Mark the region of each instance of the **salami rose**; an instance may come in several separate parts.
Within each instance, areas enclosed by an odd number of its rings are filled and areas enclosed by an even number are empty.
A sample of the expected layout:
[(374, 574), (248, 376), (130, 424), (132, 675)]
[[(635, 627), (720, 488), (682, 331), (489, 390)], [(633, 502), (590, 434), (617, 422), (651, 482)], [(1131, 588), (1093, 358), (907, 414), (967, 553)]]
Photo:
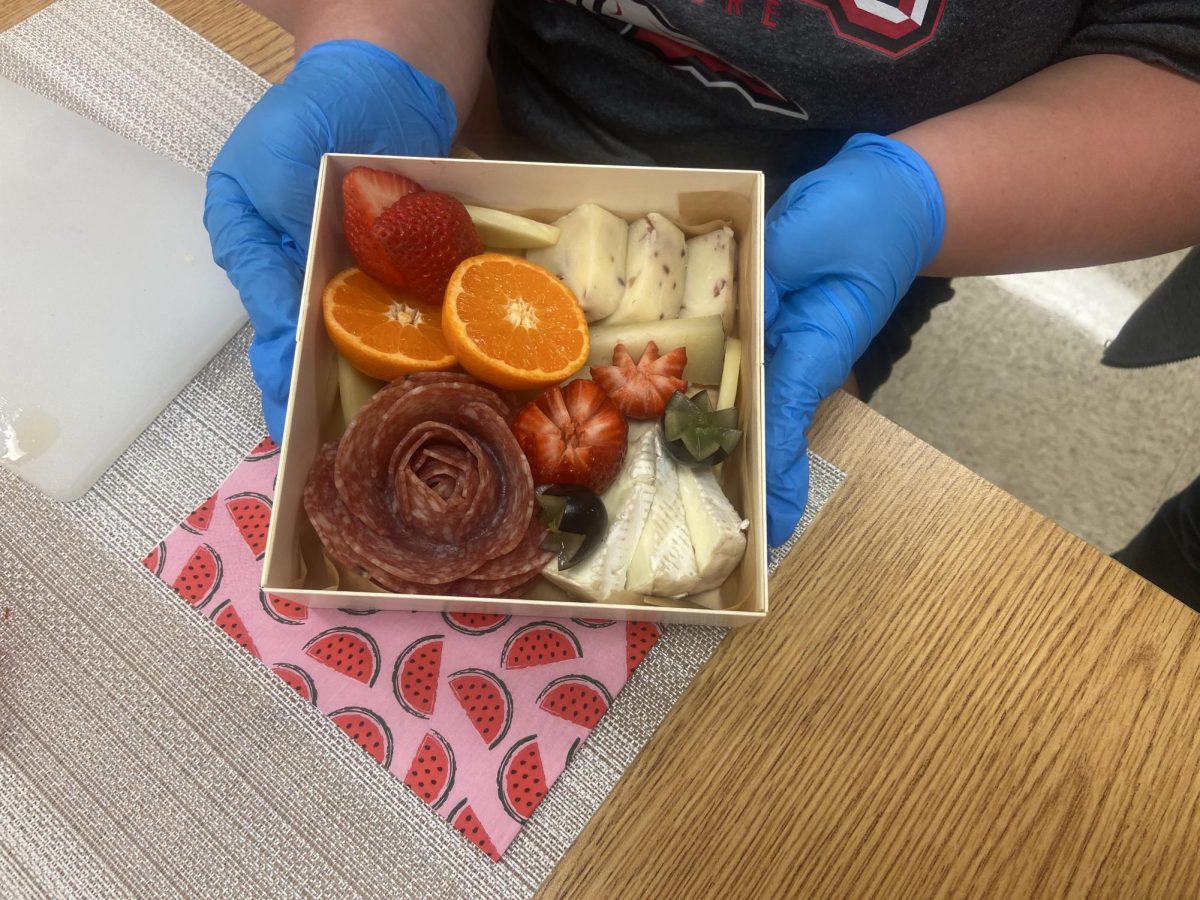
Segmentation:
[(360, 409), (340, 441), (324, 445), (312, 467), (304, 495), (306, 511), (329, 556), (390, 592), (498, 597), (523, 590), (551, 556), (540, 548), (545, 531), (535, 515), (534, 486), (529, 466), (510, 429), (514, 409), (507, 399), (469, 376), (450, 373), (414, 374), (385, 387)]

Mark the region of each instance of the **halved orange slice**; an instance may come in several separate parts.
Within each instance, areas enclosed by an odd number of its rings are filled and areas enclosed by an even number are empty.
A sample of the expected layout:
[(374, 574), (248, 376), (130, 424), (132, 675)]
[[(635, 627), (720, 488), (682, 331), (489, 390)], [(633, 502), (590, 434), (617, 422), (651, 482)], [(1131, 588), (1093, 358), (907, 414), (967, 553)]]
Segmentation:
[(442, 311), (442, 329), (449, 347), (467, 372), (496, 387), (512, 390), (548, 387), (557, 384), (578, 372), (588, 360), (589, 334), (584, 313), (572, 291), (547, 270), (523, 259), (495, 253), (487, 253), (465, 259), (454, 271), (447, 286)]
[(384, 285), (355, 266), (341, 272), (332, 279), (325, 290), (322, 303), (326, 330), (336, 349), (352, 365), (367, 375), (389, 381), (404, 375), (422, 371), (439, 371), (454, 367), (456, 360), (442, 333), (441, 311), (437, 306), (421, 302), (406, 292)]

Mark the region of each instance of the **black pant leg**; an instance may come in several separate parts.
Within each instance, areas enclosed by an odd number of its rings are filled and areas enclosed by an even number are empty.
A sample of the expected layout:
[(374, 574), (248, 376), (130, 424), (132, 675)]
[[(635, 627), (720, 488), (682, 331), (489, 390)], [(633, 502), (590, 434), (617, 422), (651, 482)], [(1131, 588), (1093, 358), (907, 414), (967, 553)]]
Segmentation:
[(1150, 521), (1126, 547), (1114, 554), (1116, 559), (1200, 613), (1200, 477), (1184, 490), (1164, 503)]

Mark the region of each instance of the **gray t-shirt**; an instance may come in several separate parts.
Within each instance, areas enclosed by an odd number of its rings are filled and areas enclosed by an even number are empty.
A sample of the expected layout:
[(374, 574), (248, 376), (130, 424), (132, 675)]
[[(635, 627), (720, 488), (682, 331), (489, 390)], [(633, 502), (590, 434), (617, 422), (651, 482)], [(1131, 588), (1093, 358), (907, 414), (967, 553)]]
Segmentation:
[(1159, 63), (1200, 79), (1200, 0), (716, 0), (497, 0), (491, 55), (503, 113), (510, 126), (545, 149), (547, 157), (589, 162), (761, 168), (769, 174), (772, 195), (795, 176), (825, 161), (853, 131), (887, 133), (984, 98), (1066, 57), (1111, 52)]

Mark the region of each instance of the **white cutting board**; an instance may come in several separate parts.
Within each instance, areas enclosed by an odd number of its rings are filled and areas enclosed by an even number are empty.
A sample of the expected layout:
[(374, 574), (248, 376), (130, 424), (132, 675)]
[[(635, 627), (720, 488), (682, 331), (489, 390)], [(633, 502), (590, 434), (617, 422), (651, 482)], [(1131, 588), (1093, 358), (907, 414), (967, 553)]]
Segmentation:
[(215, 265), (202, 223), (203, 177), (6, 80), (0, 78), (0, 463), (57, 500), (77, 500), (240, 326), (246, 317), (226, 275)]

